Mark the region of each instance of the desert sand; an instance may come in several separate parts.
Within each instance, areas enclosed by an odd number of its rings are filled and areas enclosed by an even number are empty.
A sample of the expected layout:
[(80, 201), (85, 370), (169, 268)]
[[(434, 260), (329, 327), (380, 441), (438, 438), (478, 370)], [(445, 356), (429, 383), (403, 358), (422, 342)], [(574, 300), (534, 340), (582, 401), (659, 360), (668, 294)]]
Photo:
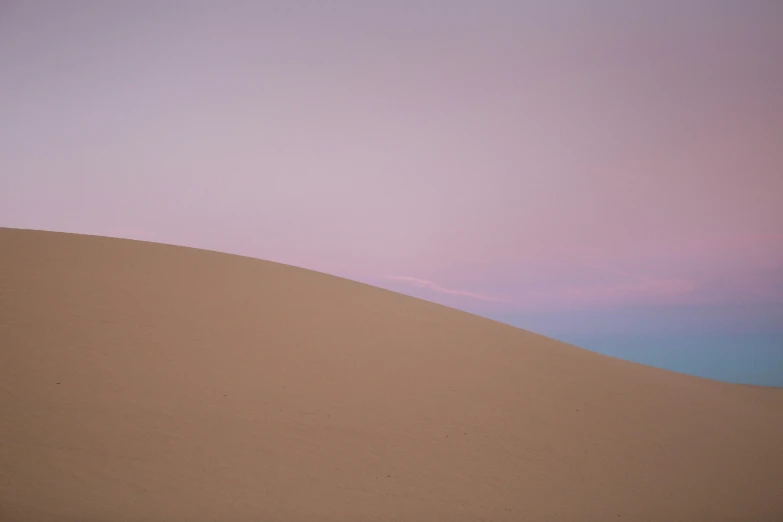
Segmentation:
[(543, 521), (779, 522), (783, 520), (783, 389), (728, 384), (662, 370), (604, 356), (464, 312), (318, 272), (240, 256), (146, 242), (51, 232), (0, 229), (0, 520), (80, 522), (321, 521)]

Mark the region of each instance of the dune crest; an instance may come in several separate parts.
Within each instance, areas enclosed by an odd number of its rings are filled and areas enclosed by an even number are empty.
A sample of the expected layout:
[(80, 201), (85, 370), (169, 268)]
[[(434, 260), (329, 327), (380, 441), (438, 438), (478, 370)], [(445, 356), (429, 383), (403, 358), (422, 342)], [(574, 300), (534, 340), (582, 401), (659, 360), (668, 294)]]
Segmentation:
[(783, 515), (783, 390), (710, 381), (607, 357), (470, 314), (329, 275), (245, 257), (137, 241), (38, 231), (0, 229), (0, 521), (21, 521), (340, 521), (696, 521), (779, 522)]

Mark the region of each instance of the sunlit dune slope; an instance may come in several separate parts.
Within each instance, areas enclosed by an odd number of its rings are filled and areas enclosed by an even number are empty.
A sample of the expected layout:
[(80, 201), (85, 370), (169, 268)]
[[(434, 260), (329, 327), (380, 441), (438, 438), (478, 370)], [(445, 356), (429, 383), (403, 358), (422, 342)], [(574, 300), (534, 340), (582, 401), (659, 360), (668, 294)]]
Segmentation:
[(780, 389), (733, 385), (674, 373), (599, 355), (522, 330), (431, 303), (313, 271), (238, 256), (144, 242), (49, 232), (0, 229), (0, 520), (81, 522), (322, 521), (688, 521), (782, 522), (783, 518), (783, 394)]

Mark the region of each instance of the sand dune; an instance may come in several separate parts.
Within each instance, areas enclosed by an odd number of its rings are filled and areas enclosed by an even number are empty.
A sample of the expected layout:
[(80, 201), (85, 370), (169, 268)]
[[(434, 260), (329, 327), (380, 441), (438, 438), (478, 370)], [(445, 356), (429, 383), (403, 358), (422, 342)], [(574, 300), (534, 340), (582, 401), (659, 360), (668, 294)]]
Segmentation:
[(290, 266), (219, 253), (136, 241), (0, 228), (0, 521), (117, 521), (309, 521), (704, 521), (779, 522), (783, 520), (783, 390), (710, 381), (610, 358), (479, 317), (370, 286)]

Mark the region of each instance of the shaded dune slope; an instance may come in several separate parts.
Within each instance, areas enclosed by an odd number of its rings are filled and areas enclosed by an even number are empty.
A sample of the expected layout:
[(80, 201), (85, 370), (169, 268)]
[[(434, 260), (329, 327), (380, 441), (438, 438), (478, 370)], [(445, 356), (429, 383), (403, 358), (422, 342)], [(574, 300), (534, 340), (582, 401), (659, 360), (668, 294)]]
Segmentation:
[(780, 389), (735, 385), (670, 372), (596, 354), (519, 329), (428, 302), (313, 271), (232, 255), (144, 242), (48, 232), (0, 228), (0, 520), (7, 521), (374, 521), (724, 521), (783, 521), (783, 394)]

